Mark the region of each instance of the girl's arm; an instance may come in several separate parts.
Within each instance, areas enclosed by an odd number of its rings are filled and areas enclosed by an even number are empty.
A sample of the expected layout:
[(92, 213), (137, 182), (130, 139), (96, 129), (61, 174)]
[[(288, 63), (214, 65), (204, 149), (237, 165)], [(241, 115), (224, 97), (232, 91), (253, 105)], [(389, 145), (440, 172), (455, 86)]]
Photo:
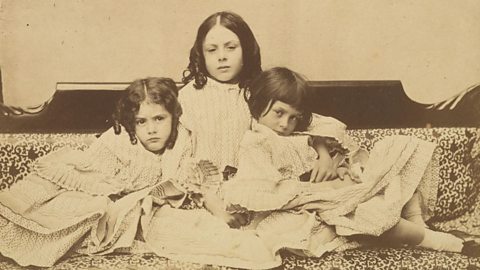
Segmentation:
[(194, 167), (196, 172), (193, 172), (193, 175), (197, 175), (199, 181), (200, 189), (199, 189), (203, 202), (203, 206), (213, 215), (225, 221), (231, 228), (238, 228), (247, 224), (247, 219), (240, 213), (230, 213), (226, 211), (226, 206), (224, 202), (217, 193), (220, 187), (222, 179), (222, 176), (219, 172), (217, 167), (212, 162), (205, 160), (199, 160)]
[(234, 213), (232, 214), (226, 211), (226, 207), (222, 199), (216, 194), (212, 192), (208, 192), (203, 194), (204, 198), (204, 207), (213, 215), (222, 219), (232, 228), (238, 228), (242, 226), (246, 225), (247, 221), (246, 217), (245, 217), (240, 213)]

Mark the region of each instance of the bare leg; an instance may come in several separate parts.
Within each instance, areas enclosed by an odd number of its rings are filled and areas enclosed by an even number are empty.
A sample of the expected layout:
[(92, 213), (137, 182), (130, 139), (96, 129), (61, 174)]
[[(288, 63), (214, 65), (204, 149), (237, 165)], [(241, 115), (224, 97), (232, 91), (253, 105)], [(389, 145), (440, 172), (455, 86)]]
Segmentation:
[(384, 240), (400, 244), (406, 244), (414, 246), (418, 246), (434, 250), (440, 251), (461, 252), (463, 247), (463, 240), (451, 234), (441, 232), (433, 231), (415, 223), (402, 218), (395, 226), (380, 236), (385, 239)]
[(401, 218), (399, 222), (393, 227), (389, 230), (382, 234), (381, 237), (385, 240), (393, 243), (413, 245), (417, 245), (423, 240), (425, 235), (425, 231), (424, 227), (412, 222), (405, 219)]
[(425, 222), (422, 215), (421, 199), (421, 195), (417, 192), (415, 192), (412, 197), (405, 205), (402, 210), (402, 212), (401, 216), (407, 220), (422, 226), (424, 227), (428, 227)]

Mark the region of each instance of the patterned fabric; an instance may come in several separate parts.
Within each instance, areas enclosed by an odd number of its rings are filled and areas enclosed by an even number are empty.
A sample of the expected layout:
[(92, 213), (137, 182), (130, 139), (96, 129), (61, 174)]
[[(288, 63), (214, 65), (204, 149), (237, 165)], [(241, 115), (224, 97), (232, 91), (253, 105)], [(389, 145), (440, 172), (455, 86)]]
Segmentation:
[[(388, 135), (413, 135), (421, 139), (434, 142), (439, 146), (440, 167), (441, 181), (439, 185), (437, 204), (435, 211), (435, 218), (440, 221), (458, 217), (467, 212), (472, 210), (480, 190), (480, 182), (473, 179), (480, 179), (480, 130), (476, 128), (456, 128), (408, 129), (383, 129), (347, 130), (348, 134), (364, 148), (371, 150), (373, 144)], [(84, 149), (95, 140), (95, 134), (0, 134), (0, 190), (9, 187), (29, 173), (34, 160), (50, 152), (67, 146), (73, 149)], [(477, 150), (472, 152), (473, 145)]]
[[(441, 178), (435, 216), (430, 225), (441, 230), (459, 229), (467, 232), (480, 234), (480, 204), (477, 199), (480, 181), (480, 130), (476, 128), (435, 128), (431, 129), (392, 129), (350, 130), (346, 131), (362, 146), (370, 150), (374, 143), (388, 135), (413, 135), (422, 139), (435, 142), (439, 145)], [(359, 265), (380, 269), (402, 268), (407, 269), (480, 269), (480, 259), (468, 258), (459, 254), (404, 248), (384, 248), (372, 249), (353, 250), (325, 254), (322, 258), (303, 258), (288, 254), (284, 256), (283, 265), (284, 269), (358, 269)], [(29, 171), (33, 160), (66, 146), (76, 149), (84, 149), (95, 140), (95, 134), (0, 134), (0, 189), (3, 189), (22, 179)], [(91, 256), (74, 256), (59, 262), (51, 269), (233, 269), (226, 267), (201, 265), (170, 260), (148, 253), (142, 254)], [(0, 257), (0, 269), (25, 269), (6, 258)], [(187, 209), (198, 208), (193, 202), (182, 207)]]
[[(91, 231), (86, 253), (110, 251), (117, 247), (128, 246), (135, 236), (142, 206), (147, 208), (155, 198), (157, 205), (163, 205), (179, 199), (174, 205), (181, 205), (184, 193), (172, 185), (161, 186), (170, 179), (179, 180), (175, 175), (179, 164), (184, 164), (183, 160), (191, 156), (191, 143), (187, 131), (179, 128), (178, 140), (174, 148), (166, 150), (161, 156), (145, 150), (141, 144), (131, 144), (128, 134), (123, 132), (118, 135), (114, 134), (113, 129), (108, 130), (87, 149), (81, 151), (62, 148), (36, 160), (31, 173), (21, 181), (0, 192), (0, 228), (0, 252), (6, 256), (14, 259), (22, 265), (50, 266), (74, 246)], [(157, 198), (150, 192), (153, 187), (162, 189), (164, 196)], [(182, 195), (172, 199), (170, 190), (174, 190), (173, 195)], [(165, 163), (171, 171), (162, 168)]]
[[(195, 156), (200, 159), (209, 159), (222, 170), (226, 165), (235, 166), (237, 162), (236, 158), (239, 144), (244, 132), (250, 128), (250, 115), (247, 104), (244, 99), (243, 91), (239, 89), (237, 85), (225, 84), (209, 79), (203, 89), (198, 90), (193, 87), (193, 81), (182, 88), (179, 93), (179, 100), (184, 110), (180, 120), (185, 126), (193, 132), (193, 135), (196, 139)], [(214, 130), (218, 132), (211, 132)]]
[[(54, 270), (99, 269), (106, 270), (129, 269), (147, 270), (168, 269), (203, 270), (201, 269), (222, 270), (233, 269), (233, 268), (217, 266), (207, 266), (200, 264), (170, 260), (158, 256), (153, 253), (145, 253), (143, 254), (123, 254), (96, 256), (85, 256), (79, 255), (70, 257), (62, 261), (60, 261), (54, 266), (48, 269)], [(29, 268), (19, 266), (11, 260), (0, 255), (0, 269), (21, 270), (25, 270)]]
[(327, 254), (321, 258), (304, 258), (293, 255), (288, 255), (284, 257), (283, 264), (284, 269), (303, 269), (307, 270), (326, 269), (330, 270), (359, 269), (419, 269), (436, 269), (440, 270), (461, 269), (480, 269), (480, 258), (468, 258), (460, 254), (443, 252), (436, 252), (428, 250), (416, 248), (371, 248), (363, 249), (348, 250), (343, 252), (339, 252)]
[(480, 235), (480, 200), (477, 200), (476, 204), (472, 206), (473, 210), (464, 214), (457, 218), (446, 221), (433, 221), (429, 222), (429, 226), (437, 230), (443, 231), (458, 230), (471, 233), (473, 234)]
[(14, 183), (22, 179), (31, 171), (33, 162), (37, 159), (44, 156), (49, 153), (65, 147), (69, 147), (78, 150), (85, 150), (95, 139), (95, 134), (28, 134), (22, 133), (20, 134), (0, 134), (0, 177), (1, 181), (0, 186), (0, 190), (10, 187)]
[(435, 142), (437, 144), (440, 158), (439, 165), (440, 181), (438, 189), (437, 200), (433, 221), (440, 221), (452, 219), (460, 216), (469, 211), (472, 211), (480, 191), (480, 184), (478, 171), (474, 172), (477, 175), (472, 175), (472, 170), (471, 166), (472, 158), (471, 153), (473, 144), (476, 138), (480, 133), (478, 128), (407, 128), (403, 129), (381, 129), (351, 130), (347, 131), (360, 145), (368, 150), (372, 148), (373, 144), (388, 135), (412, 135), (424, 140)]
[[(281, 257), (270, 251), (253, 231), (232, 229), (222, 218), (215, 218), (206, 209), (175, 209), (182, 204), (188, 190), (202, 189), (203, 181), (211, 189), (213, 184), (221, 181), (221, 174), (208, 163), (191, 161), (191, 142), (186, 129), (179, 130), (177, 141), (174, 148), (167, 150), (161, 155), (146, 151), (141, 144), (131, 144), (128, 134), (122, 133), (115, 135), (112, 129), (103, 134), (84, 151), (77, 151), (63, 148), (42, 157), (35, 161), (32, 172), (20, 181), (0, 192), (0, 253), (15, 260), (19, 265), (49, 267), (53, 265), (70, 250), (87, 255), (104, 255), (123, 249), (131, 248), (136, 239), (141, 240), (149, 250), (171, 259), (188, 256), (189, 261), (247, 268), (271, 268), (281, 264)], [(192, 164), (200, 168), (190, 168)]]
[[(277, 269), (290, 269), (294, 270), (301, 269), (310, 270), (323, 269), (327, 270), (372, 269), (402, 269), (406, 270), (433, 269), (443, 270), (458, 269), (480, 269), (480, 258), (468, 258), (457, 253), (437, 252), (428, 250), (412, 248), (364, 248), (326, 254), (321, 258), (309, 258), (301, 257), (288, 253), (282, 254), (283, 264)], [(159, 269), (192, 270), (232, 270), (236, 268), (214, 265), (205, 265), (180, 261), (170, 260), (151, 253), (142, 254), (121, 254), (98, 256), (75, 256), (65, 259), (49, 269), (50, 270), (100, 269), (105, 270), (122, 269), (155, 270)], [(27, 268), (18, 266), (8, 258), (4, 258), (0, 256), (0, 269), (19, 270), (27, 270)]]

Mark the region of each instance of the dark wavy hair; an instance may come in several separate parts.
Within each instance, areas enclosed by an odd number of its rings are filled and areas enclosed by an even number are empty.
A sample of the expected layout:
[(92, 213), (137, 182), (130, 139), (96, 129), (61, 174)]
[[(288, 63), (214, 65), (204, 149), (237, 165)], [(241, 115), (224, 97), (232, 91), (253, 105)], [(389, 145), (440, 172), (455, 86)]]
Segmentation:
[(213, 14), (203, 21), (198, 30), (195, 42), (190, 51), (189, 64), (187, 68), (183, 73), (182, 83), (187, 83), (193, 80), (195, 89), (202, 89), (207, 80), (208, 72), (206, 68), (203, 50), (203, 43), (207, 34), (216, 24), (218, 16), (220, 19), (220, 24), (234, 33), (238, 36), (242, 48), (243, 62), (243, 67), (239, 75), (239, 88), (245, 88), (252, 79), (262, 71), (261, 66), (260, 48), (259, 47), (253, 33), (247, 23), (238, 15), (232, 12), (222, 11)]
[(264, 71), (257, 77), (251, 83), (244, 93), (252, 117), (257, 120), (263, 115), (269, 112), (275, 101), (280, 101), (288, 104), (297, 110), (303, 113), (294, 131), (305, 131), (312, 121), (312, 113), (307, 109), (307, 101), (309, 96), (309, 92), (306, 80), (299, 74), (285, 67), (275, 67), (268, 70)]
[(163, 105), (168, 112), (172, 115), (172, 126), (171, 133), (164, 146), (168, 149), (173, 148), (178, 134), (178, 127), (179, 119), (182, 113), (182, 109), (180, 104), (177, 99), (178, 93), (178, 89), (174, 81), (170, 78), (166, 78), (148, 77), (150, 78), (136, 80), (129, 85), (123, 92), (120, 98), (117, 102), (115, 110), (113, 114), (114, 126), (114, 130), (116, 134), (120, 134), (121, 130), (121, 126), (123, 126), (129, 135), (132, 144), (136, 144), (137, 142), (135, 131), (135, 117), (140, 109), (140, 104), (146, 100), (152, 103)]

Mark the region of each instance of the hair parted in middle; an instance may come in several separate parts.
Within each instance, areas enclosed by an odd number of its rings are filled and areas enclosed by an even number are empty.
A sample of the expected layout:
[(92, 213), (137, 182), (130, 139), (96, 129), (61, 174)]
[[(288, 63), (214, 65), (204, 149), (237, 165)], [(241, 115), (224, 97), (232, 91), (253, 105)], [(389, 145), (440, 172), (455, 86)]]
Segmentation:
[(116, 107), (112, 117), (114, 121), (114, 130), (117, 135), (121, 132), (121, 126), (123, 126), (129, 135), (132, 144), (136, 144), (137, 140), (135, 130), (135, 118), (140, 108), (140, 104), (145, 101), (161, 105), (172, 115), (172, 124), (171, 133), (165, 144), (165, 149), (170, 149), (174, 146), (178, 133), (178, 129), (179, 119), (182, 114), (182, 109), (180, 104), (177, 99), (178, 95), (178, 89), (174, 81), (170, 78), (156, 77), (147, 77), (149, 78), (136, 80), (129, 85), (123, 92), (116, 105)]
[(275, 67), (262, 72), (259, 76), (254, 79), (244, 93), (245, 99), (248, 105), (252, 117), (257, 120), (262, 116), (269, 112), (275, 101), (280, 101), (288, 104), (303, 113), (295, 129), (295, 131), (305, 131), (312, 121), (312, 114), (308, 109), (307, 103), (309, 95), (309, 91), (306, 79), (299, 74), (285, 67)]
[(233, 32), (238, 36), (242, 48), (243, 62), (243, 66), (242, 70), (238, 76), (239, 88), (245, 88), (251, 80), (261, 72), (261, 64), (260, 49), (252, 31), (246, 22), (238, 15), (232, 12), (222, 11), (213, 14), (203, 21), (203, 23), (199, 26), (194, 44), (190, 51), (189, 64), (187, 68), (183, 73), (182, 83), (187, 83), (194, 80), (194, 87), (201, 90), (206, 83), (208, 74), (206, 67), (203, 51), (203, 43), (207, 34), (216, 25), (218, 17), (221, 25)]

